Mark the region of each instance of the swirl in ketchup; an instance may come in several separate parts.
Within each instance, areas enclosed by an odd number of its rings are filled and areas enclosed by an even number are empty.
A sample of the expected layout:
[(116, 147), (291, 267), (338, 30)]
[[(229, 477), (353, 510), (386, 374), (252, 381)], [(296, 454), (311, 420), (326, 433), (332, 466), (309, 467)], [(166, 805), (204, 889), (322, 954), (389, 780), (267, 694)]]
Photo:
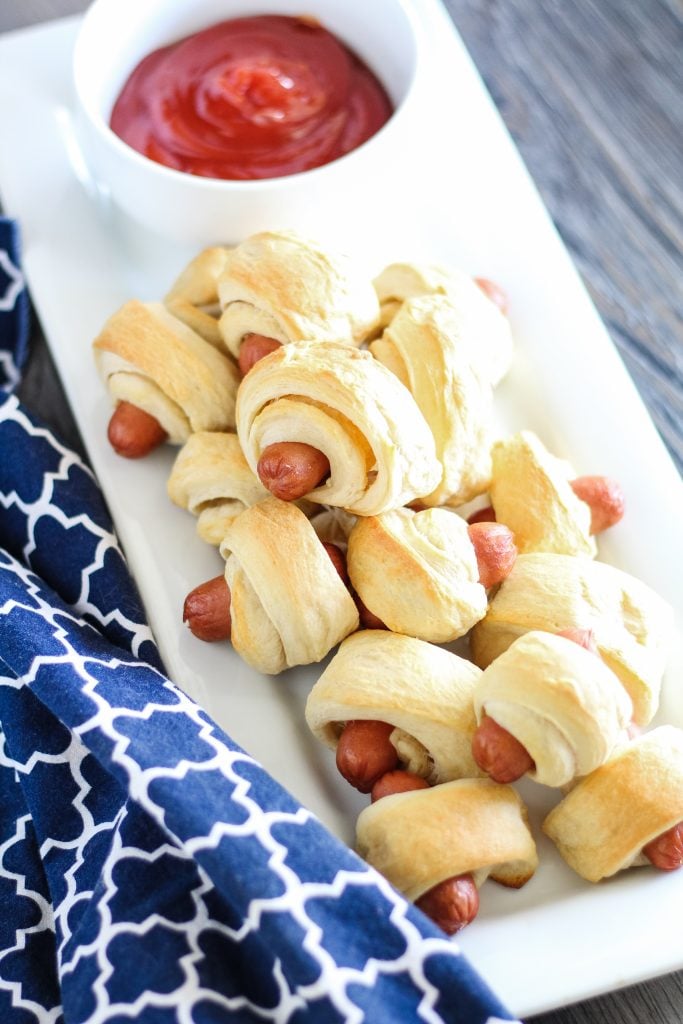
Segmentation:
[(349, 49), (313, 19), (265, 15), (227, 20), (150, 54), (132, 72), (113, 108), (110, 128), (133, 148), (155, 161), (187, 173), (220, 179), (255, 179), (279, 177), (323, 165), (356, 148), (378, 131), (391, 115), (393, 108), (379, 80)]

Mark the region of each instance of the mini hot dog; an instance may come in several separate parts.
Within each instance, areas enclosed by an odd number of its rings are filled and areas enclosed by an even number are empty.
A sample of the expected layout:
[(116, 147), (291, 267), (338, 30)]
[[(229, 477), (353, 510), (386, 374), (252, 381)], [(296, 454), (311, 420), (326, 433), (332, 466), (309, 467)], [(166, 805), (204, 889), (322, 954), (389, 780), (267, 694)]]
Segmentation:
[(477, 523), (496, 522), (496, 516), (493, 507), (489, 505), (478, 510), (467, 517), (467, 522), (469, 525), (473, 525)]
[(330, 463), (326, 456), (319, 450), (308, 444), (296, 442), (278, 442), (265, 448), (258, 461), (257, 472), (262, 485), (276, 497), (285, 501), (294, 501), (308, 494), (320, 485), (330, 473)]
[(344, 553), (338, 545), (324, 540), (322, 544), (343, 583), (348, 587), (349, 585), (349, 580)]
[(575, 494), (590, 507), (591, 515), (590, 533), (594, 535), (602, 532), (616, 524), (623, 518), (625, 507), (625, 499), (623, 491), (619, 483), (613, 479), (606, 476), (596, 475), (579, 477), (569, 482)]
[[(598, 534), (619, 522), (623, 517), (625, 509), (625, 498), (620, 483), (606, 476), (596, 475), (594, 476), (582, 476), (570, 481), (570, 485), (576, 496), (589, 505), (591, 512), (590, 534)], [(489, 505), (471, 514), (467, 520), (469, 524), (497, 521), (494, 507)]]
[(501, 583), (511, 572), (517, 556), (517, 549), (512, 531), (505, 525), (486, 521), (468, 525), (468, 533), (476, 555), (480, 583), (487, 590)]
[(224, 575), (219, 575), (195, 588), (185, 599), (183, 610), (183, 622), (187, 622), (192, 633), (199, 639), (212, 642), (231, 638), (231, 619), (230, 615), (231, 595)]
[(474, 625), (470, 638), (472, 657), (480, 667), (486, 668), (522, 634), (530, 630), (555, 632), (559, 626), (593, 630), (596, 643), (606, 662), (625, 688), (633, 704), (633, 719), (640, 728), (646, 726), (655, 714), (674, 623), (672, 610), (668, 603), (642, 581), (607, 563), (589, 558), (546, 552), (520, 553), (510, 574), (491, 598), (485, 617)]
[(366, 608), (362, 601), (352, 588), (348, 572), (345, 555), (338, 545), (328, 542), (323, 542), (323, 546), (327, 552), (341, 579), (349, 590), (356, 604), (358, 610), (361, 629), (383, 629), (387, 628), (381, 620)]
[[(479, 767), (491, 778), (500, 783), (510, 783), (535, 770), (535, 762), (521, 743), (509, 732), (488, 715), (484, 714), (473, 738), (473, 756)], [(573, 641), (592, 653), (599, 656), (592, 629), (570, 628), (559, 632), (557, 635)]]
[[(512, 569), (516, 556), (516, 550), (512, 533), (507, 527), (502, 527), (487, 520), (485, 524), (489, 529), (468, 531), (475, 551), (479, 575), (479, 581), (485, 589), (493, 587), (507, 577)], [(384, 629), (388, 628), (381, 618), (369, 609), (357, 594), (356, 601), (362, 627), (368, 629)]]
[(356, 593), (355, 597), (356, 603), (358, 609), (361, 626), (365, 629), (376, 630), (374, 629), (385, 630), (388, 628), (382, 620), (367, 608), (360, 597)]
[(614, 673), (583, 643), (590, 643), (590, 631), (572, 630), (572, 638), (539, 631), (530, 631), (520, 637), (484, 671), (475, 691), (474, 702), (479, 724), (473, 738), (472, 753), (477, 765), (497, 783), (511, 783), (527, 774), (544, 785), (563, 786), (592, 771), (605, 761), (617, 744), (624, 741), (632, 710), (632, 703)]
[(134, 458), (141, 457), (165, 440), (174, 445), (182, 444), (196, 431), (226, 430), (234, 426), (235, 402), (239, 372), (227, 357), (159, 303), (131, 300), (110, 316), (93, 343), (95, 361), (116, 406), (108, 431), (110, 442), (120, 454)]
[[(209, 642), (230, 639), (231, 631), (231, 594), (224, 575), (219, 575), (197, 586), (186, 597), (183, 609), (183, 620), (196, 638)], [(325, 543), (321, 544), (344, 583), (346, 575), (343, 554), (336, 545)]]
[(544, 820), (543, 829), (555, 844), (571, 868), (588, 881), (597, 882), (628, 868), (651, 865), (660, 870), (673, 871), (683, 867), (683, 730), (664, 724), (619, 747), (605, 763), (577, 783)]
[(387, 796), (410, 791), (429, 788), (429, 782), (414, 772), (400, 769), (394, 769), (387, 772), (376, 781), (371, 790), (371, 801), (374, 802)]
[(486, 589), (499, 584), (511, 572), (516, 556), (514, 537), (505, 525), (488, 522), (469, 526), (462, 517), (446, 509), (432, 508), (416, 512), (405, 507), (374, 517), (364, 517), (356, 522), (349, 536), (348, 549), (348, 567), (350, 579), (363, 607), (358, 608), (365, 628), (385, 628), (433, 643), (449, 642), (463, 635), (486, 614), (487, 600)]
[(677, 870), (683, 866), (683, 820), (664, 832), (644, 846), (643, 853), (653, 866), (661, 870), (668, 871)]
[(494, 444), (492, 448), (492, 476), (489, 490), (494, 519), (505, 523), (513, 530), (521, 554), (539, 551), (596, 557), (597, 549), (594, 536), (614, 525), (623, 517), (625, 505), (623, 490), (615, 480), (601, 475), (573, 477), (571, 465), (550, 453), (532, 431), (524, 430)]
[(507, 316), (509, 311), (509, 303), (507, 294), (500, 285), (490, 279), (482, 277), (475, 277), (474, 281), (480, 289), (494, 304), (504, 316)]
[(110, 419), (107, 434), (109, 442), (117, 454), (129, 458), (140, 458), (145, 456), (165, 441), (168, 435), (155, 417), (127, 401), (119, 401)]
[(257, 362), (241, 381), (237, 405), (237, 431), (245, 458), (265, 487), (285, 500), (303, 496), (314, 502), (343, 509), (354, 515), (372, 515), (407, 503), (434, 486), (441, 473), (431, 432), (415, 401), (394, 375), (366, 352), (343, 344), (302, 341), (282, 346)]
[(257, 335), (284, 346), (303, 341), (321, 343), (334, 341), (357, 347), (374, 330), (379, 318), (379, 304), (371, 282), (357, 265), (344, 255), (330, 251), (311, 239), (305, 238), (292, 231), (260, 231), (248, 237), (229, 253), (218, 281), (218, 294), (222, 313), (219, 324), (224, 345), (240, 363), (245, 344), (249, 346), (248, 335)]
[(246, 375), (255, 363), (281, 346), (281, 342), (276, 339), (252, 332), (244, 335), (239, 351), (237, 362), (242, 375)]
[[(415, 901), (415, 905), (449, 935), (455, 934), (477, 917), (479, 906), (479, 893), (472, 874), (467, 873), (443, 880)], [(388, 796), (429, 788), (429, 783), (417, 774), (402, 770), (391, 770), (380, 777), (372, 787), (371, 798), (373, 803)]]
[(454, 935), (475, 919), (479, 909), (479, 893), (473, 877), (470, 873), (445, 879), (415, 901), (416, 906), (448, 935)]
[(339, 737), (336, 753), (336, 765), (341, 775), (355, 788), (364, 793), (369, 793), (380, 779), (398, 766), (398, 754), (390, 739), (394, 726), (388, 723), (374, 720), (354, 720), (346, 723)]
[(306, 720), (314, 735), (336, 752), (337, 767), (346, 780), (364, 794), (384, 779), (389, 787), (392, 777), (398, 785), (408, 773), (432, 783), (479, 774), (471, 753), (471, 740), (476, 725), (472, 697), (480, 673), (470, 662), (447, 651), (414, 638), (382, 630), (361, 630), (346, 639), (313, 687), (306, 702)]
[(276, 674), (291, 666), (321, 661), (330, 649), (358, 627), (358, 615), (354, 601), (339, 574), (339, 557), (332, 558), (329, 547), (325, 548), (308, 519), (296, 505), (270, 497), (246, 509), (230, 521), (219, 549), (226, 560), (224, 582), (210, 581), (195, 589), (186, 599), (184, 617), (191, 631), (203, 639), (229, 639), (237, 653), (254, 668), (267, 674)]
[(512, 783), (528, 772), (535, 770), (535, 762), (523, 745), (509, 732), (488, 715), (484, 715), (473, 737), (472, 750), (475, 762), (490, 778), (499, 783)]
[(394, 263), (385, 268), (375, 280), (374, 285), (380, 302), (382, 327), (394, 328), (396, 318), (408, 301), (423, 297), (445, 298), (454, 309), (461, 325), (460, 339), (470, 350), (477, 363), (477, 370), (495, 386), (505, 375), (511, 363), (513, 340), (507, 313), (507, 297), (500, 286), (485, 278), (473, 278), (461, 270), (426, 264)]
[(360, 855), (449, 934), (455, 934), (475, 917), (479, 904), (479, 889), (488, 877), (508, 887), (520, 888), (533, 874), (538, 862), (534, 841), (528, 826), (526, 808), (512, 787), (499, 785), (488, 779), (462, 779), (429, 787), (394, 793), (377, 800), (362, 811), (357, 821), (356, 846)]

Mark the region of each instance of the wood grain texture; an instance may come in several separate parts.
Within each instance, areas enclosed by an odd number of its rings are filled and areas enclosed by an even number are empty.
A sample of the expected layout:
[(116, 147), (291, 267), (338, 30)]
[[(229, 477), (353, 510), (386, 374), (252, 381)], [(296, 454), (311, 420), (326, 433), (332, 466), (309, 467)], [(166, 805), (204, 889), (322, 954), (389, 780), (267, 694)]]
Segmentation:
[(446, 0), (446, 4), (524, 159), (614, 341), (679, 469), (683, 469), (683, 94), (683, 22), (677, 0), (583, 0), (539, 4), (529, 0)]
[[(683, 27), (679, 0), (545, 0), (445, 0), (448, 7), (638, 388), (676, 463), (683, 469), (683, 338), (682, 321), (683, 221), (682, 182), (683, 99), (682, 62)], [(683, 1019), (683, 971), (533, 1018), (536, 1024), (680, 1024)], [(79, 435), (37, 324), (29, 363), (20, 396), (69, 442), (82, 450)], [(0, 32), (86, 8), (86, 0), (5, 0), (0, 3)]]

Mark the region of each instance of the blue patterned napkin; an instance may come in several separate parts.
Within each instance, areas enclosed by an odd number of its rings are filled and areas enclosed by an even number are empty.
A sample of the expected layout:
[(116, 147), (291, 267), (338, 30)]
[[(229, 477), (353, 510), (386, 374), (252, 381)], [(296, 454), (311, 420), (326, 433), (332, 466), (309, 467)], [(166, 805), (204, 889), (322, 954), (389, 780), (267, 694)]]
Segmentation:
[(166, 677), (94, 477), (77, 456), (62, 445), (12, 394), (26, 353), (28, 302), (18, 263), (16, 226), (0, 217), (0, 613), (0, 1021), (10, 1024), (107, 1023), (114, 1024), (216, 1024), (223, 1021), (321, 1022), (449, 1022), (487, 1024), (511, 1018), (444, 935), (332, 835)]

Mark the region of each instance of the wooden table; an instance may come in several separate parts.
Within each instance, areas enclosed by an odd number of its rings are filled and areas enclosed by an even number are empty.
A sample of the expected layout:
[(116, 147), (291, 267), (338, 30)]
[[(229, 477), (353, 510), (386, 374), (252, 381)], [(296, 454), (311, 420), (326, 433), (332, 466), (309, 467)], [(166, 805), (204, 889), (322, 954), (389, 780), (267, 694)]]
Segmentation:
[[(683, 83), (680, 59), (683, 31), (678, 0), (576, 0), (572, 3), (539, 3), (535, 0), (445, 0), (448, 7), (643, 398), (678, 467), (683, 469), (683, 346), (681, 288), (683, 261), (682, 143), (683, 135)], [(537, 1024), (677, 1024), (683, 1020), (683, 971), (534, 1018)], [(19, 396), (82, 453), (83, 447), (38, 325), (35, 325), (31, 358)], [(0, 6), (0, 32), (84, 10), (87, 0), (24, 0)]]

